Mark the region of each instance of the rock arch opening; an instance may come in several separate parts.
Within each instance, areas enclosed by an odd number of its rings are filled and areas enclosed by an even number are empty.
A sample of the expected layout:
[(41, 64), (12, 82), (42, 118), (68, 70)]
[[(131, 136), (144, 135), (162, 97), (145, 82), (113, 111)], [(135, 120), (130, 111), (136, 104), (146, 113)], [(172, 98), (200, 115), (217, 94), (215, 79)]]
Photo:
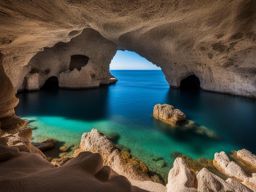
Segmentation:
[(52, 91), (57, 90), (58, 90), (59, 86), (59, 81), (57, 77), (55, 76), (51, 76), (53, 77), (48, 78), (45, 82), (41, 89), (46, 90)]
[(118, 50), (112, 60), (110, 64), (110, 70), (161, 70), (161, 68), (151, 62), (142, 56), (135, 52), (126, 50)]
[(69, 68), (71, 71), (75, 69), (76, 69), (80, 71), (82, 67), (84, 67), (88, 62), (89, 61), (89, 57), (84, 55), (72, 55), (70, 61)]
[(200, 90), (200, 80), (197, 76), (193, 74), (194, 75), (190, 75), (185, 78), (181, 80), (180, 85), (180, 89), (183, 90), (191, 90), (195, 91)]

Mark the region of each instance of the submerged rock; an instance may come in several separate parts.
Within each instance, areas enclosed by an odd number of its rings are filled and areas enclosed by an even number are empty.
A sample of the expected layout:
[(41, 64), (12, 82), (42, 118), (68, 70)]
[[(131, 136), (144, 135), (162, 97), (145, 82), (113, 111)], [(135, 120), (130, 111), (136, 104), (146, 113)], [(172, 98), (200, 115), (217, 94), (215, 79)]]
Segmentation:
[(154, 118), (172, 126), (175, 127), (186, 120), (186, 116), (183, 112), (178, 109), (174, 108), (174, 106), (167, 104), (156, 104), (154, 107), (153, 112), (153, 116)]
[(187, 131), (189, 131), (195, 134), (208, 137), (212, 139), (216, 139), (218, 138), (216, 134), (211, 130), (204, 126), (201, 126), (194, 122), (194, 121), (186, 119), (186, 115), (181, 111), (173, 106), (168, 104), (156, 104), (153, 109), (153, 117), (158, 120), (168, 125), (172, 128), (186, 132)]

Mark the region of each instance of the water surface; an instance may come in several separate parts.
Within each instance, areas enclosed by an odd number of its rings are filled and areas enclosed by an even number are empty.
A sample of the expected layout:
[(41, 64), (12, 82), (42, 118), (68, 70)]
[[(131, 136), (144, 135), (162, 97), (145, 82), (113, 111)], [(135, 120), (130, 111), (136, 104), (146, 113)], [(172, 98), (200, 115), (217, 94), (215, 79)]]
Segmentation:
[[(47, 138), (54, 138), (72, 144), (78, 144), (82, 133), (89, 131), (94, 127), (107, 134), (120, 134), (118, 144), (130, 148), (132, 154), (146, 162), (151, 169), (158, 172), (163, 175), (166, 175), (173, 160), (172, 153), (179, 152), (194, 158), (212, 158), (214, 152), (223, 150), (228, 152), (236, 149), (245, 147), (256, 153), (255, 137), (256, 133), (256, 102), (245, 98), (208, 92), (202, 91), (196, 92), (192, 92), (170, 89), (161, 71), (112, 71), (112, 74), (120, 80), (114, 85), (108, 86), (97, 89), (77, 90), (66, 90), (62, 89), (51, 92), (42, 90), (38, 92), (22, 93), (18, 94), (20, 101), (17, 111), (18, 115), (34, 121), (30, 124), (38, 128), (33, 131), (33, 139), (38, 141)], [(219, 136), (218, 140), (195, 134), (174, 131), (168, 132), (164, 131), (165, 125), (157, 121), (152, 118), (152, 110), (155, 103), (167, 103), (172, 104), (186, 113), (188, 118), (213, 131)], [(167, 167), (161, 168), (153, 159), (162, 156), (167, 163)]]

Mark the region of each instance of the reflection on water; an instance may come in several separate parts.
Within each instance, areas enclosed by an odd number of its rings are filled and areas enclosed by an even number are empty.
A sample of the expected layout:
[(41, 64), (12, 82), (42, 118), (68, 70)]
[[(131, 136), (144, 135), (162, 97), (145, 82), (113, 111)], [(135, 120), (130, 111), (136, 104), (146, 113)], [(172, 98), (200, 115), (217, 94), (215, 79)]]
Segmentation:
[[(123, 145), (130, 148), (132, 153), (147, 163), (151, 169), (155, 170), (165, 176), (173, 160), (172, 154), (176, 152), (180, 152), (195, 158), (203, 157), (212, 158), (214, 152), (222, 150), (228, 151), (244, 147), (256, 152), (256, 147), (254, 141), (256, 120), (255, 116), (256, 112), (256, 102), (249, 99), (207, 92), (204, 91), (194, 92), (182, 90), (170, 89), (161, 71), (113, 71), (113, 75), (120, 80), (114, 85), (97, 89), (77, 90), (59, 90), (55, 92), (50, 92), (44, 91), (19, 94), (20, 103), (17, 109), (17, 113), (22, 116), (35, 120), (32, 125), (38, 127), (33, 133), (34, 139), (38, 140), (50, 137), (55, 138), (68, 143), (78, 144), (82, 133), (88, 131), (92, 128), (96, 128), (107, 134), (119, 133), (120, 137), (118, 144)], [(193, 132), (175, 131), (166, 131), (166, 126), (152, 118), (152, 114), (153, 106), (157, 103), (167, 103), (172, 104), (186, 113), (187, 117), (200, 125), (208, 128), (216, 133), (220, 139), (213, 139)], [(168, 167), (158, 167), (153, 159), (157, 157), (163, 157), (168, 164)]]
[(108, 115), (108, 96), (109, 88), (106, 86), (99, 89), (91, 89), (80, 91), (68, 90), (62, 89), (58, 90), (48, 91), (43, 90), (39, 92), (23, 93), (18, 95), (20, 99), (20, 103), (18, 107), (18, 113), (21, 113), (21, 115), (46, 116), (62, 116), (68, 118), (75, 119), (79, 119), (88, 121), (105, 119)]

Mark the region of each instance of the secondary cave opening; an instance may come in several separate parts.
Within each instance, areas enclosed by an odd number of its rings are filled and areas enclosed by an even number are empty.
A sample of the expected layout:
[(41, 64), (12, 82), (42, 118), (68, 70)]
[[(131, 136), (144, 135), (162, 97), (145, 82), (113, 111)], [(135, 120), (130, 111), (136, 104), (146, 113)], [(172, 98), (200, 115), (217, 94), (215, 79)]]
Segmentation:
[(191, 75), (187, 77), (182, 80), (181, 79), (180, 85), (180, 89), (183, 90), (196, 91), (200, 90), (200, 82), (199, 78), (195, 75)]
[(53, 77), (48, 78), (45, 82), (41, 89), (46, 90), (53, 91), (58, 90), (59, 86), (59, 82), (57, 77), (55, 76), (51, 76)]
[(89, 59), (89, 57), (85, 55), (72, 55), (71, 58), (70, 62), (69, 69), (72, 70), (76, 69), (80, 71), (82, 67), (83, 67), (88, 63)]

